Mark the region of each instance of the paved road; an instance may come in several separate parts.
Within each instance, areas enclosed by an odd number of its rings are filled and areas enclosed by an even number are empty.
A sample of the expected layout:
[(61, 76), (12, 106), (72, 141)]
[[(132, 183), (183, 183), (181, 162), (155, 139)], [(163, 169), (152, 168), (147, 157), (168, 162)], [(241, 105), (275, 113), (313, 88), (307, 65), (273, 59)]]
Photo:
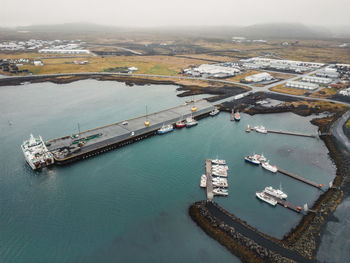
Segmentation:
[(297, 253), (283, 247), (276, 243), (271, 241), (272, 240), (267, 239), (258, 233), (247, 227), (240, 222), (230, 217), (219, 209), (211, 202), (207, 202), (206, 206), (209, 212), (214, 216), (228, 225), (234, 228), (238, 232), (245, 236), (254, 241), (258, 244), (283, 256), (291, 259), (299, 263), (309, 263), (313, 261), (307, 259), (298, 254)]
[(333, 126), (331, 130), (331, 133), (344, 145), (346, 149), (350, 152), (350, 142), (348, 137), (344, 134), (343, 127), (345, 123), (350, 117), (350, 111), (347, 111), (342, 117), (337, 120), (337, 121)]

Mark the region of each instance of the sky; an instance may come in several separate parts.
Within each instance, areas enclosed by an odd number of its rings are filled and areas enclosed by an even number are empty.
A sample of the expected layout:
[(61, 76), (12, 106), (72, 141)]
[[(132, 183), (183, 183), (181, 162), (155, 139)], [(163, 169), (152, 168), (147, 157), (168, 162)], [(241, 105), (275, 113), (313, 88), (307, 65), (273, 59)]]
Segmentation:
[(281, 22), (286, 23), (301, 23), (311, 25), (350, 25), (350, 0), (209, 0), (111, 0), (4, 0), (0, 0), (0, 26), (12, 26), (44, 24), (56, 24), (80, 22), (86, 22), (105, 25), (146, 27), (161, 26), (184, 26), (189, 25), (193, 26), (208, 25), (246, 25)]

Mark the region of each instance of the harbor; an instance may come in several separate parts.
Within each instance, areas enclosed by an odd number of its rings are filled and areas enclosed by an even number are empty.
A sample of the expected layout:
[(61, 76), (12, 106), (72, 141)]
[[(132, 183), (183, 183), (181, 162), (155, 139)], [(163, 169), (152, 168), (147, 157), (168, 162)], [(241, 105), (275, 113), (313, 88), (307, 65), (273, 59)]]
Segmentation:
[(46, 142), (47, 149), (53, 154), (56, 164), (62, 164), (69, 163), (74, 161), (88, 158), (110, 150), (118, 148), (154, 135), (165, 125), (173, 125), (181, 119), (192, 118), (201, 118), (207, 115), (214, 110), (214, 106), (205, 100), (199, 100), (194, 102), (188, 103), (165, 110), (149, 114), (139, 117), (123, 121), (77, 133), (72, 135), (50, 140)]

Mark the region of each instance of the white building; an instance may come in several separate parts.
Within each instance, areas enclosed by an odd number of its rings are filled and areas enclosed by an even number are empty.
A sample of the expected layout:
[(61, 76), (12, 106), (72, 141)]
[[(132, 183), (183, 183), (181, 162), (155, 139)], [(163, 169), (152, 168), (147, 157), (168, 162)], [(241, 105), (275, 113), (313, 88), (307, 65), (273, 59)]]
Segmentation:
[(214, 77), (222, 77), (233, 76), (236, 74), (240, 73), (240, 70), (234, 67), (229, 67), (216, 64), (201, 64), (201, 65), (192, 69), (186, 69), (183, 71), (187, 74), (191, 74), (193, 76), (201, 76), (206, 75)]
[(348, 88), (343, 90), (342, 90), (338, 93), (345, 96), (350, 96), (350, 88)]
[(38, 60), (40, 61), (35, 61), (33, 62), (34, 66), (41, 66), (45, 65), (41, 62), (43, 61)]
[(318, 88), (319, 86), (316, 84), (307, 82), (295, 81), (287, 81), (286, 86), (292, 88), (304, 89), (309, 90), (314, 90)]
[(317, 77), (311, 76), (306, 76), (302, 78), (302, 81), (306, 82), (322, 84), (328, 84), (332, 82), (332, 80), (328, 78)]
[(316, 76), (318, 77), (333, 78), (337, 78), (339, 77), (339, 73), (338, 73), (336, 68), (331, 68), (327, 67), (327, 68), (322, 69), (316, 72)]
[(90, 51), (85, 49), (42, 49), (38, 51), (40, 52), (38, 53), (49, 53), (66, 54), (90, 54)]
[(269, 73), (263, 72), (264, 73), (260, 73), (245, 77), (245, 81), (248, 82), (258, 82), (272, 80), (273, 78)]

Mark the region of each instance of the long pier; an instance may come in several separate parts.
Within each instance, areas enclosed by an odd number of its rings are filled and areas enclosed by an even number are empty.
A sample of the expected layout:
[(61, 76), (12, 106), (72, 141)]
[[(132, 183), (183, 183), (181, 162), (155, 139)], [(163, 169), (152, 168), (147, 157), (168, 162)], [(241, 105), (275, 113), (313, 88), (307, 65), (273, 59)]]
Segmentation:
[[(87, 158), (121, 147), (157, 134), (157, 130), (161, 128), (163, 125), (174, 124), (180, 119), (184, 119), (188, 117), (192, 116), (198, 119), (208, 115), (210, 111), (214, 110), (214, 106), (205, 99), (200, 100), (143, 116), (84, 131), (71, 136), (66, 136), (59, 138), (50, 140), (46, 142), (47, 148), (54, 156), (56, 164), (64, 164)], [(193, 111), (194, 106), (195, 110)]]
[[(267, 133), (271, 133), (287, 135), (298, 136), (303, 137), (316, 138), (317, 136), (318, 135), (308, 134), (300, 133), (296, 132), (292, 132), (279, 130), (267, 130), (266, 129)], [(256, 129), (254, 128), (250, 128), (250, 130), (256, 131)]]
[(212, 201), (214, 196), (213, 193), (212, 176), (211, 172), (212, 168), (212, 163), (210, 159), (206, 159), (206, 179), (207, 177), (206, 185), (206, 189), (207, 199), (210, 201)]
[(321, 189), (323, 185), (304, 178), (300, 176), (287, 171), (281, 168), (278, 168), (278, 172), (279, 172), (288, 176), (295, 179), (305, 183), (316, 188)]
[(266, 195), (276, 200), (278, 204), (295, 212), (299, 213), (303, 210), (301, 208), (287, 201), (283, 199), (278, 198), (269, 194), (265, 192)]

